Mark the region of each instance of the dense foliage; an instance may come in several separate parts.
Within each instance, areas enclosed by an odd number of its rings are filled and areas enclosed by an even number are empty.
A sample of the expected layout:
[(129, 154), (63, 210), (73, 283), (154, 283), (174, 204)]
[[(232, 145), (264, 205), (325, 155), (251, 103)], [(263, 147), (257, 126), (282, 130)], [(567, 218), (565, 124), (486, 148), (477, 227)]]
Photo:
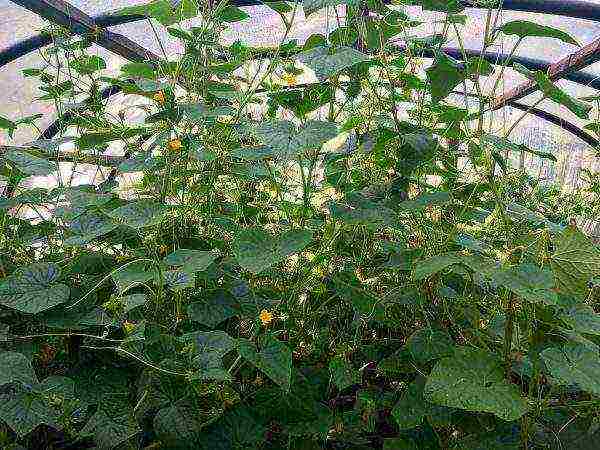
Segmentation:
[[(53, 102), (59, 112), (59, 136), (22, 147), (3, 147), (1, 172), (7, 185), (0, 207), (0, 443), (3, 448), (196, 449), (520, 449), (596, 448), (600, 439), (600, 327), (595, 280), (600, 276), (600, 251), (569, 219), (586, 211), (597, 211), (600, 181), (588, 172), (585, 193), (564, 194), (516, 168), (523, 152), (552, 160), (553, 156), (512, 142), (510, 129), (500, 133), (488, 108), (508, 61), (499, 61), (497, 69), (476, 56), (458, 61), (441, 50), (447, 41), (460, 36), (467, 19), (458, 0), (416, 0), (411, 3), (439, 12), (439, 35), (419, 36), (420, 18), (378, 1), (306, 0), (302, 3), (266, 3), (280, 15), (286, 31), (278, 48), (259, 48), (220, 39), (230, 24), (248, 18), (245, 11), (224, 3), (158, 0), (122, 12), (149, 15), (153, 31), (162, 26), (185, 48), (182, 56), (164, 54), (162, 62), (128, 62), (117, 77), (105, 77), (106, 62), (90, 49), (94, 36), (75, 37), (53, 28), (54, 44), (43, 51), (44, 65), (24, 71), (41, 82), (41, 102)], [(523, 21), (500, 23), (498, 6), (489, 0), (482, 42), (484, 50), (503, 36), (517, 36), (515, 47), (531, 39), (559, 39), (570, 45), (579, 44), (565, 32)], [(312, 35), (303, 45), (287, 38), (302, 9), (309, 18), (324, 8), (337, 9), (339, 21), (329, 35)], [(544, 74), (516, 66), (549, 98), (580, 118), (591, 120), (592, 106), (567, 94)], [(97, 185), (75, 185), (65, 172), (100, 166), (110, 169)], [(114, 87), (134, 102), (115, 107), (101, 92)], [(17, 127), (35, 125), (36, 116), (17, 121), (2, 119), (1, 126), (12, 134)], [(27, 180), (56, 173), (62, 171), (56, 188)], [(183, 20), (198, 17), (194, 28)], [(424, 69), (423, 55), (434, 58)]]

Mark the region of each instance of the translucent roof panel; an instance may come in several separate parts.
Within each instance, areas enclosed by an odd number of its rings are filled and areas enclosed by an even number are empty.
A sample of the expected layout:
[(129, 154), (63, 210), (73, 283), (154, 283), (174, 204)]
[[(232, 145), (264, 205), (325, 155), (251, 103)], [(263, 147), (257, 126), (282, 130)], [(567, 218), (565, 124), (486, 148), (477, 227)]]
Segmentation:
[(0, 51), (9, 47), (15, 43), (33, 36), (37, 35), (46, 24), (40, 17), (30, 12), (26, 9), (16, 5), (9, 0), (0, 0)]

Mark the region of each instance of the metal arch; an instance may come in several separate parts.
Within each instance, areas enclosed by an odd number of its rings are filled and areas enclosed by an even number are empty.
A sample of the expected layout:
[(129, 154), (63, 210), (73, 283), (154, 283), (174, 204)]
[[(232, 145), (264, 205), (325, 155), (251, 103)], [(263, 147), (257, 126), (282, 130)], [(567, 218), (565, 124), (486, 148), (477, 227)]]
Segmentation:
[(574, 135), (592, 147), (596, 148), (596, 147), (600, 146), (600, 141), (589, 134), (580, 128), (558, 116), (543, 110), (525, 105), (515, 101), (511, 101), (506, 105), (520, 110), (529, 112), (548, 122), (558, 126)]
[[(18, 42), (5, 49), (0, 52), (0, 68), (21, 57), (52, 43), (52, 37), (46, 33), (40, 33), (40, 34)], [(130, 15), (117, 16), (109, 14), (103, 14), (92, 18), (96, 26), (104, 28), (125, 24), (144, 19), (144, 16)]]
[[(566, 77), (566, 75), (600, 61), (600, 37), (574, 53), (572, 53), (549, 66), (547, 70), (547, 74), (550, 80), (555, 81)], [(538, 83), (532, 80), (528, 81), (494, 99), (490, 107), (495, 110), (499, 109), (511, 100), (518, 100), (538, 90), (539, 90)]]
[[(561, 15), (572, 18), (600, 21), (600, 5), (588, 1), (574, 0), (503, 0), (502, 9), (508, 10), (539, 13), (546, 14)], [(52, 38), (48, 35), (40, 34), (15, 44), (0, 53), (0, 67), (1, 67), (18, 58), (49, 44)], [(139, 15), (116, 15), (112, 11), (92, 18), (88, 17), (97, 27), (109, 27), (128, 23), (144, 19), (146, 17)], [(14, 3), (36, 12), (42, 2), (33, 0), (10, 0)], [(237, 6), (252, 6), (264, 4), (259, 0), (232, 0), (231, 3)], [(467, 0), (463, 2), (468, 8), (477, 8), (472, 1)], [(73, 29), (70, 20), (62, 24)], [(52, 8), (42, 6), (42, 10), (46, 9), (51, 10)], [(69, 11), (74, 11), (77, 9), (71, 6)]]
[[(92, 18), (79, 9), (62, 0), (10, 0), (15, 4), (21, 6), (47, 20), (64, 27), (76, 34), (84, 34), (93, 35), (99, 45), (128, 60), (137, 61), (160, 60), (159, 56), (137, 44), (125, 36), (109, 31), (101, 26)], [(27, 49), (34, 50), (51, 38), (42, 34), (18, 44), (16, 50), (22, 55)]]

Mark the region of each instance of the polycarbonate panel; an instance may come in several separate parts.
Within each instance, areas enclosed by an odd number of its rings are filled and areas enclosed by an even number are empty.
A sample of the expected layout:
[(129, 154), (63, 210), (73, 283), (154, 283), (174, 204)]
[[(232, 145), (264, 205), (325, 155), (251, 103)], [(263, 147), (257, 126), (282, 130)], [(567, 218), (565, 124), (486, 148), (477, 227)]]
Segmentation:
[(13, 44), (20, 41), (31, 37), (37, 35), (42, 28), (46, 25), (43, 20), (36, 15), (30, 12), (26, 9), (18, 6), (7, 0), (0, 0), (0, 52)]
[[(23, 117), (38, 114), (42, 114), (41, 118), (36, 121), (38, 127), (42, 132), (57, 118), (53, 102), (35, 100), (43, 93), (39, 90), (40, 84), (36, 77), (24, 77), (22, 71), (28, 68), (42, 68), (42, 59), (38, 50), (18, 59), (0, 69), (0, 86), (11, 86), (5, 90), (0, 106), (0, 116), (13, 121)], [(107, 76), (115, 76), (120, 73), (119, 69), (125, 60), (101, 47), (94, 45), (88, 49), (89, 54), (93, 54), (103, 58), (108, 68), (101, 73)], [(0, 145), (4, 144), (19, 145), (36, 140), (40, 133), (33, 127), (19, 127), (14, 135), (14, 139), (10, 139), (4, 132), (0, 132)]]

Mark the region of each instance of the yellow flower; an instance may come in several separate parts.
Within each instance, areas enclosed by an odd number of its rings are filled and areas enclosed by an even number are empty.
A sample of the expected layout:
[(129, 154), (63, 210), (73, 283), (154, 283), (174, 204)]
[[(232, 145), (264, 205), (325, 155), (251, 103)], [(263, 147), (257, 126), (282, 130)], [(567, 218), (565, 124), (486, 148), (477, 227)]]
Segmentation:
[(223, 115), (217, 117), (217, 122), (219, 123), (226, 124), (230, 124), (234, 123), (234, 117), (230, 115)]
[(125, 261), (130, 258), (126, 255), (117, 255), (116, 257), (117, 261), (121, 262)]
[(131, 334), (135, 328), (135, 324), (131, 322), (127, 321), (126, 320), (123, 324), (123, 328), (127, 334)]
[(166, 99), (165, 95), (163, 91), (159, 91), (154, 94), (153, 99), (157, 102), (161, 104), (164, 104), (166, 100)]
[(177, 139), (172, 139), (174, 140), (169, 141), (168, 146), (169, 150), (176, 151), (181, 150), (182, 146), (182, 144), (181, 140)]
[(273, 314), (270, 312), (266, 310), (262, 310), (259, 316), (260, 319), (263, 325), (268, 325), (273, 319)]
[(165, 254), (168, 250), (168, 246), (163, 244), (159, 246), (159, 253), (161, 254)]
[(296, 75), (285, 72), (280, 78), (289, 86), (294, 86), (297, 84), (297, 80)]

